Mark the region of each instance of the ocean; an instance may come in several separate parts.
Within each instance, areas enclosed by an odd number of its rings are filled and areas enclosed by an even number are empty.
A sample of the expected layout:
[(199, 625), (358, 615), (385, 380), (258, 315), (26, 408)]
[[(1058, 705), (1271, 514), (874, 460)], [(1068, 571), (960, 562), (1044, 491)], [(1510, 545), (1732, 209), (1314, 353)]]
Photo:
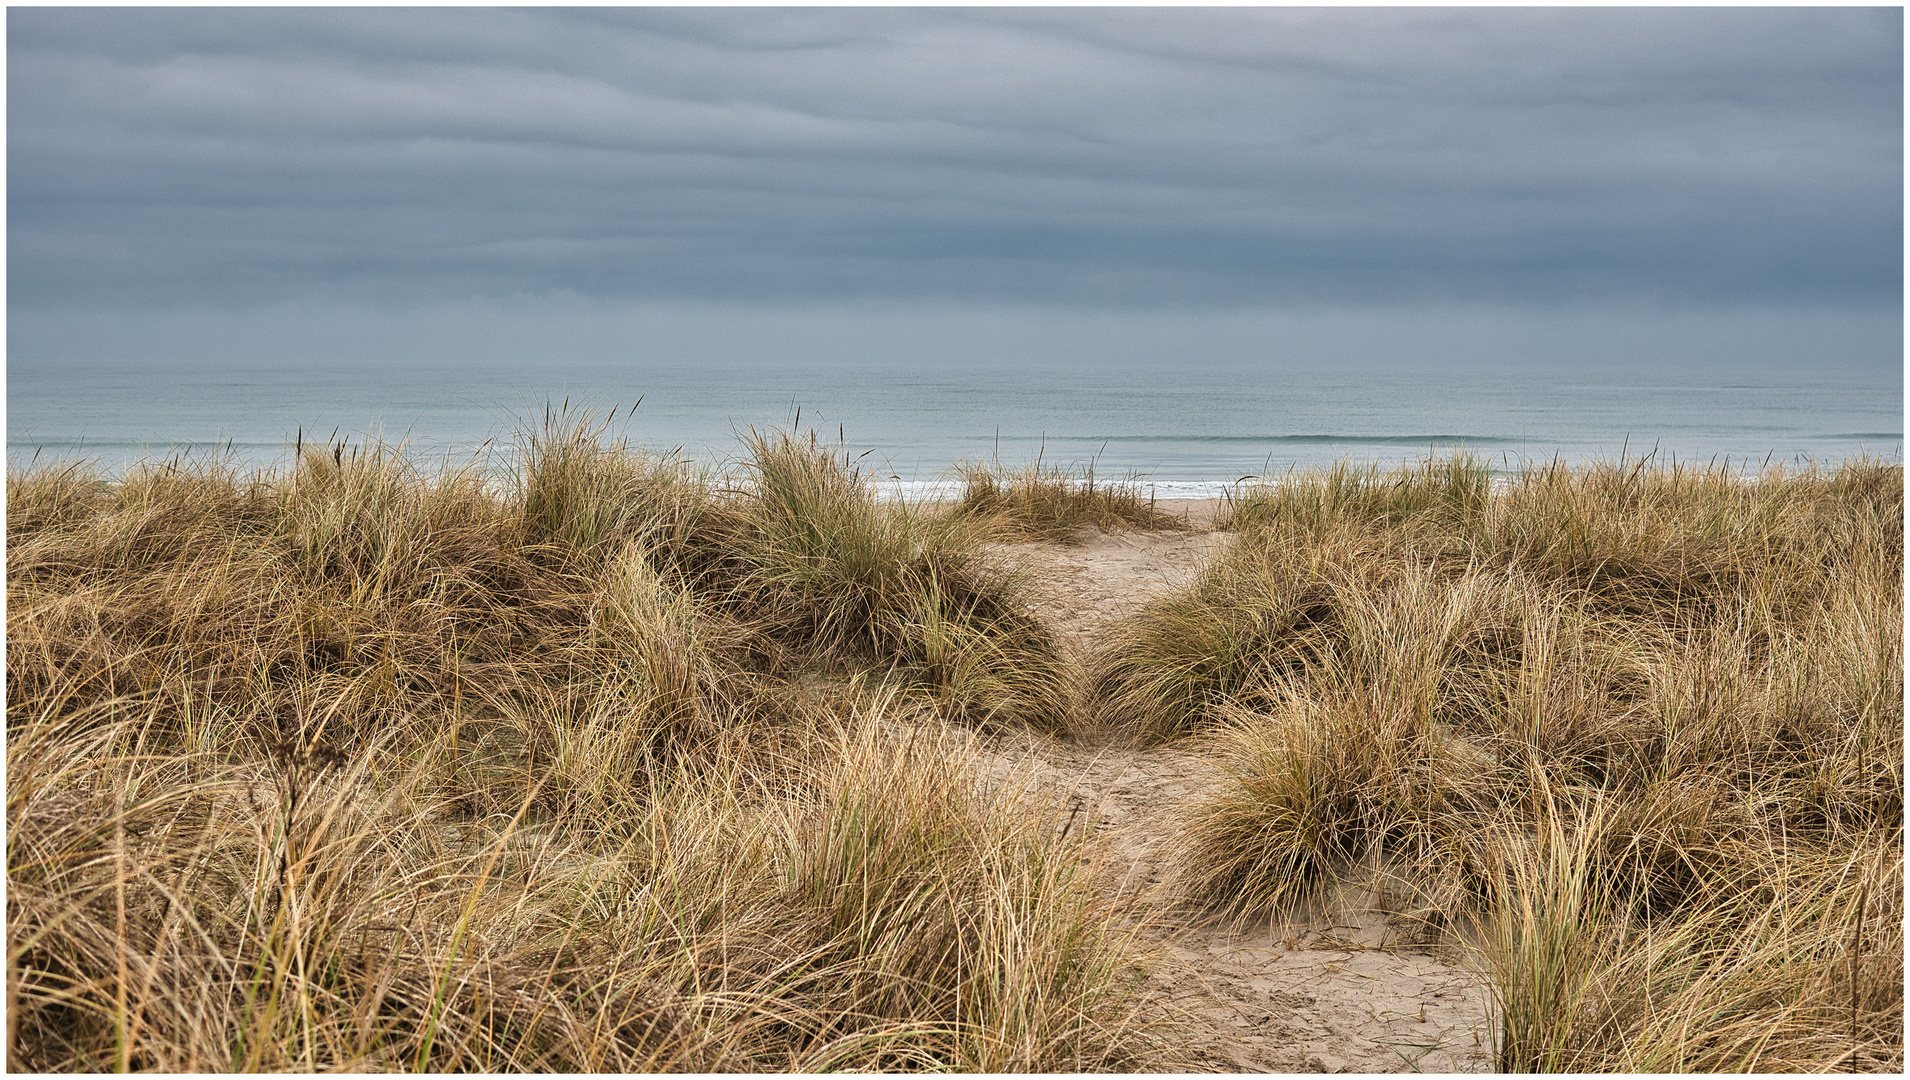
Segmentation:
[(1111, 479), (1134, 478), (1160, 498), (1217, 496), (1239, 481), (1342, 460), (1391, 464), (1466, 449), (1508, 472), (1527, 462), (1614, 460), (1622, 455), (1754, 469), (1765, 463), (1832, 465), (1856, 457), (1902, 461), (1904, 404), (1901, 372), (1823, 375), (1807, 373), (1332, 371), (1226, 366), (913, 367), (642, 364), (195, 365), (18, 361), (7, 368), (8, 466), (88, 458), (114, 473), (137, 461), (228, 455), (243, 466), (283, 465), (296, 438), (401, 441), (422, 462), (484, 454), (500, 469), (525, 425), (538, 423), (546, 405), (618, 411), (611, 431), (634, 444), (726, 468), (740, 461), (743, 433), (801, 426), (859, 461), (864, 472), (903, 494), (931, 491), (958, 461), (1038, 462)]

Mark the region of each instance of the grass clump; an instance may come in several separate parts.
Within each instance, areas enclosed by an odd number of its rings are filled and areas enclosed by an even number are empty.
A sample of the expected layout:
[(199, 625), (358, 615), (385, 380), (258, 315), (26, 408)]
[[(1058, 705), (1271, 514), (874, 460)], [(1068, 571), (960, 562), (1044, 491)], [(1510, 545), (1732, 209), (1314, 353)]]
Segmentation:
[(1013, 718), (1053, 726), (1063, 723), (1069, 702), (1053, 634), (1020, 603), (1017, 581), (983, 567), (978, 552), (986, 533), (969, 520), (930, 513), (908, 504), (880, 502), (852, 462), (829, 452), (814, 439), (780, 434), (750, 436), (752, 496), (744, 511), (749, 569), (742, 587), (768, 632), (801, 648), (844, 660), (879, 663), (913, 675), (930, 688), (944, 710), (983, 723)]
[(1147, 1052), (1131, 965), (1144, 959), (1084, 863), (1085, 847), (969, 783), (972, 725), (1058, 722), (1058, 657), (1005, 580), (976, 560), (973, 529), (877, 502), (848, 463), (793, 435), (754, 439), (749, 476), (728, 485), (605, 439), (602, 424), (560, 409), (524, 438), (502, 483), (473, 465), (426, 471), (397, 447), (303, 447), (289, 470), (244, 475), (219, 463), (141, 469), (115, 482), (77, 467), (8, 475), (9, 1062), (28, 1071), (385, 1070), (590, 1072), (933, 1069), (1087, 1072), (1135, 1063)]
[(13, 1060), (36, 1071), (387, 1068), (432, 1071), (810, 1071), (834, 1069), (1090, 1070), (1121, 1066), (1145, 1051), (1127, 966), (1144, 955), (1116, 931), (1078, 851), (1056, 850), (1051, 827), (962, 784), (962, 738), (891, 747), (881, 729), (909, 718), (894, 697), (844, 712), (839, 730), (805, 729), (787, 762), (801, 783), (767, 791), (744, 755), (714, 750), (697, 770), (654, 773), (616, 803), (581, 813), (542, 809), (532, 789), (507, 813), (471, 818), (441, 791), (450, 735), (397, 759), (378, 748), (338, 761), (287, 748), (250, 761), (97, 756), (132, 733), (122, 724), (94, 724), (89, 737), (38, 729), (17, 745), (8, 807)]
[(1318, 473), (1290, 475), (1278, 485), (1252, 485), (1232, 501), (1230, 529), (1266, 529), (1284, 533), (1325, 535), (1352, 520), (1386, 528), (1390, 531), (1465, 533), (1482, 519), (1490, 502), (1493, 473), (1488, 463), (1474, 456), (1459, 454), (1444, 458), (1429, 457), (1415, 465), (1387, 470), (1376, 464), (1338, 463)]
[(1900, 834), (1872, 834), (1845, 846), (1741, 855), (1738, 881), (1710, 881), (1682, 918), (1637, 919), (1628, 887), (1603, 870), (1603, 841), (1626, 827), (1609, 819), (1613, 803), (1579, 800), (1546, 817), (1538, 834), (1498, 846), (1504, 858), (1493, 883), (1502, 896), (1483, 919), (1481, 952), (1498, 1008), (1497, 1062), (1502, 1071), (1727, 1072), (1857, 1071), (1894, 1073), (1902, 1069), (1902, 854)]
[(1156, 508), (1151, 499), (1144, 498), (1135, 481), (1097, 482), (1091, 467), (1081, 476), (1037, 463), (1013, 472), (995, 464), (969, 463), (957, 468), (963, 484), (962, 496), (951, 512), (957, 516), (985, 521), (1000, 534), (1023, 540), (1070, 541), (1087, 525), (1105, 531), (1120, 529), (1158, 531), (1182, 530), (1188, 527), (1180, 519)]
[(1234, 515), (1238, 536), (1190, 590), (1148, 608), (1098, 663), (1099, 702), (1114, 729), (1151, 743), (1193, 736), (1229, 764), (1233, 781), (1188, 817), (1183, 894), (1239, 912), (1286, 909), (1344, 886), (1379, 883), (1385, 905), (1413, 936), (1479, 941), (1500, 1004), (1500, 1067), (1509, 1071), (1895, 1069), (1902, 1063), (1903, 533), (1901, 468), (1873, 463), (1746, 479), (1721, 471), (1639, 464), (1528, 470), (1492, 492), (1482, 471), (1458, 459), (1385, 473), (1337, 469), (1246, 494)]
[(736, 541), (733, 508), (715, 496), (713, 479), (678, 458), (651, 455), (606, 437), (615, 414), (601, 418), (568, 406), (545, 409), (537, 427), (522, 430), (518, 439), (515, 501), (520, 515), (523, 544), (549, 556), (598, 564), (636, 542), (670, 570), (692, 576), (714, 575)]
[(902, 1068), (929, 1066), (971, 1072), (1022, 1071), (1049, 1063), (1106, 1067), (1132, 1063), (1136, 1042), (1120, 997), (1133, 985), (1127, 972), (1132, 931), (1117, 930), (1096, 873), (1056, 839), (1052, 820), (979, 800), (961, 762), (921, 733), (899, 743), (868, 727), (852, 732), (833, 756), (837, 768), (800, 833), (788, 894), (809, 918), (831, 961), (878, 955), (890, 966), (862, 985), (837, 989), (858, 996), (852, 1008), (914, 1019), (929, 1040), (887, 1065)]

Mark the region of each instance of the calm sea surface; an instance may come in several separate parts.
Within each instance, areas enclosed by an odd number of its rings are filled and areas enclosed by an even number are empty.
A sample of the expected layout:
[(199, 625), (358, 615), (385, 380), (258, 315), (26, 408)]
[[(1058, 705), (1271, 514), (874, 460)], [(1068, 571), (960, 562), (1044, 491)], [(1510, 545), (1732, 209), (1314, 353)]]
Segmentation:
[(295, 437), (404, 440), (421, 459), (511, 447), (518, 428), (539, 418), (546, 402), (619, 409), (613, 431), (636, 444), (722, 465), (740, 457), (739, 432), (800, 425), (862, 457), (866, 470), (913, 490), (963, 459), (1082, 468), (1093, 461), (1098, 477), (1144, 476), (1161, 497), (1216, 494), (1242, 477), (1347, 459), (1391, 463), (1464, 447), (1509, 470), (1523, 461), (1612, 459), (1656, 450), (1661, 461), (1832, 463), (1864, 455), (1901, 461), (1904, 403), (1900, 372), (1869, 376), (1750, 373), (1740, 376), (1655, 374), (1323, 372), (1241, 368), (836, 368), (591, 365), (238, 366), (164, 367), (135, 363), (15, 362), (6, 369), (8, 466), (86, 457), (115, 470), (137, 460), (227, 454), (250, 466), (286, 462)]

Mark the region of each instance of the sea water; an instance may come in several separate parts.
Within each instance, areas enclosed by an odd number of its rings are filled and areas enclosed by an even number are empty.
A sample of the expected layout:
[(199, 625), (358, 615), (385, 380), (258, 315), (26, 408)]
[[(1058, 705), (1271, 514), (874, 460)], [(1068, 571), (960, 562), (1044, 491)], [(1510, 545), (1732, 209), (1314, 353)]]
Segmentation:
[(1654, 459), (1756, 469), (1767, 463), (1831, 465), (1857, 457), (1901, 461), (1904, 411), (1901, 371), (1827, 375), (1811, 372), (1330, 371), (1247, 366), (837, 366), (562, 363), (361, 365), (21, 361), (6, 370), (8, 467), (86, 458), (114, 473), (139, 460), (226, 457), (248, 467), (283, 466), (296, 440), (404, 443), (420, 461), (478, 456), (503, 469), (524, 430), (540, 425), (546, 406), (616, 413), (609, 434), (648, 449), (732, 469), (746, 456), (741, 438), (751, 431), (811, 430), (892, 490), (920, 493), (946, 479), (957, 462), (994, 461), (1011, 468), (1036, 463), (1113, 480), (1137, 478), (1159, 497), (1215, 497), (1240, 480), (1345, 460), (1386, 465), (1464, 449), (1508, 472), (1530, 462)]

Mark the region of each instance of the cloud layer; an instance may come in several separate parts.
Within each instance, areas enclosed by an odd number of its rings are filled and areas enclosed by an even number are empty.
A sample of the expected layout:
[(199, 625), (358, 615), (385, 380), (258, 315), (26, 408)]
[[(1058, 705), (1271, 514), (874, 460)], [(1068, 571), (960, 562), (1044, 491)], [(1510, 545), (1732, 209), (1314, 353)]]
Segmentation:
[(958, 362), (1525, 363), (1901, 363), (1903, 18), (1899, 9), (187, 9), (17, 8), (8, 10), (9, 346), (15, 358), (520, 356)]
[(1881, 302), (1901, 295), (1901, 12), (1894, 10), (874, 10), (14, 9), (9, 11), (10, 278), (13, 304), (221, 305), (317, 300), (425, 301), (556, 292), (612, 301), (888, 298), (1092, 305), (1622, 301), (1658, 304)]

